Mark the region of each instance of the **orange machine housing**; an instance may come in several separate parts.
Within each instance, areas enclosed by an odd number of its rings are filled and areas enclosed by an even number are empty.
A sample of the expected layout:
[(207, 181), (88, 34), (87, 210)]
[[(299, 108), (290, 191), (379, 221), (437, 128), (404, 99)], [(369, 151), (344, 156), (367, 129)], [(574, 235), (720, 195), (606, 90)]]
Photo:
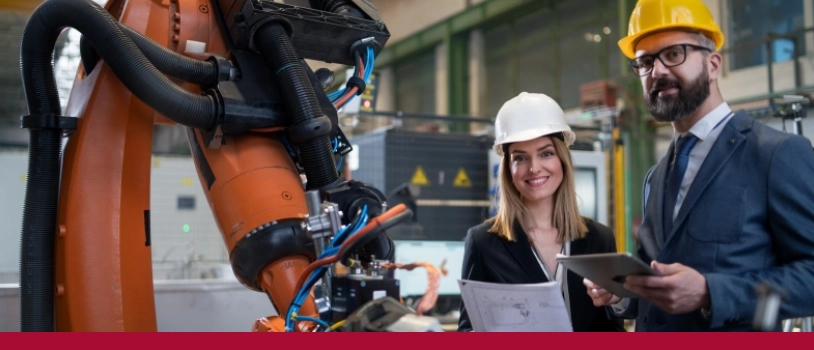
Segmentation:
[[(79, 117), (77, 130), (66, 142), (57, 222), (59, 230), (56, 246), (56, 330), (61, 331), (157, 331), (149, 227), (151, 153), (153, 125), (173, 123), (134, 96), (101, 60), (90, 73), (79, 69), (65, 115)], [(225, 136), (223, 145), (218, 148), (207, 147), (198, 130), (189, 129), (190, 140), (203, 187), (229, 253), (241, 242), (263, 225), (280, 221), (302, 220), (308, 212), (302, 183), (294, 164), (281, 143), (267, 131)], [(110, 0), (105, 8), (122, 23), (179, 53), (185, 53), (187, 39), (206, 43), (206, 52), (230, 57), (208, 0)], [(293, 253), (269, 264), (249, 287), (267, 293), (278, 312), (284, 313), (296, 293), (297, 280), (313, 258), (305, 254)], [(316, 316), (313, 299), (309, 297), (299, 314)], [(196, 85), (175, 81), (190, 91), (200, 93)], [(298, 328), (307, 331), (313, 326), (304, 321)]]

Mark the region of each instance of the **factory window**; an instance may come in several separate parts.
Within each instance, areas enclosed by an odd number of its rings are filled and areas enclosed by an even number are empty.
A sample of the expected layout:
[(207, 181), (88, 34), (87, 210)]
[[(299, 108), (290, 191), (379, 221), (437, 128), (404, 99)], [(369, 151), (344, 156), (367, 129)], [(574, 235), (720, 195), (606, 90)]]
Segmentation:
[(484, 45), (486, 52), (486, 72), (485, 76), (486, 82), (486, 95), (481, 100), (481, 109), (487, 118), (494, 118), (502, 104), (510, 98), (515, 93), (512, 81), (512, 68), (510, 60), (510, 41), (512, 30), (510, 25), (506, 24), (484, 32)]
[(602, 37), (602, 50), (600, 60), (600, 67), (603, 75), (607, 71), (607, 78), (613, 80), (621, 77), (630, 73), (629, 67), (627, 63), (627, 59), (621, 52), (618, 46), (618, 41), (627, 34), (627, 19), (626, 17), (620, 27), (620, 19), (618, 15), (619, 0), (610, 0), (606, 4), (602, 26), (594, 27)]
[(395, 99), (397, 109), (403, 112), (410, 113), (436, 114), (435, 47), (408, 59), (402, 60), (394, 66), (396, 90)]
[(541, 2), (539, 7), (528, 11), (514, 19), (484, 28), (486, 59), (486, 97), (481, 99), (481, 110), (489, 117), (494, 117), (505, 101), (523, 91), (546, 94), (556, 99), (564, 109), (579, 107), (581, 84), (603, 79), (618, 78), (622, 73), (621, 55), (616, 44), (619, 38), (618, 0), (570, 0), (558, 2), (553, 6)]
[(585, 9), (596, 6), (596, 0), (574, 0), (561, 3), (558, 7), (557, 14), (560, 25), (561, 35), (558, 41), (561, 65), (559, 72), (560, 85), (559, 102), (564, 109), (578, 107), (580, 100), (580, 85), (589, 82), (600, 79), (600, 52), (608, 40), (602, 31), (605, 26), (598, 23), (594, 17), (601, 14), (599, 12), (586, 14)]
[(517, 80), (518, 92), (544, 93), (555, 98), (558, 96), (556, 75), (560, 74), (554, 69), (556, 61), (556, 43), (553, 36), (553, 28), (550, 24), (553, 16), (549, 11), (543, 11), (518, 19), (515, 23), (515, 29), (517, 44)]
[[(727, 38), (731, 52), (730, 62), (731, 70), (767, 64), (767, 46), (764, 40), (771, 34), (786, 34), (804, 28), (803, 0), (728, 0), (729, 32)], [(796, 39), (798, 50), (802, 55), (805, 51), (805, 45), (804, 36), (800, 33), (788, 38), (774, 40), (771, 53), (773, 62), (780, 62), (792, 60), (794, 44), (792, 39)]]

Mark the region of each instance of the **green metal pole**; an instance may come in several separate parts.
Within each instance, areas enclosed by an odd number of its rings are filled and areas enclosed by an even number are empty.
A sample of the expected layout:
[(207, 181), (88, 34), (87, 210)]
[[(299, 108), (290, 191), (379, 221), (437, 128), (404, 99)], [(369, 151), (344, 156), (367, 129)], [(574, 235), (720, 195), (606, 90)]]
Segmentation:
[[(445, 39), (447, 58), (446, 62), (448, 78), (448, 113), (452, 115), (465, 115), (469, 113), (468, 102), (469, 70), (469, 32), (449, 36)], [(457, 122), (450, 125), (450, 131), (457, 132), (468, 133), (470, 128), (469, 123), (461, 122)]]
[[(628, 203), (629, 229), (628, 249), (634, 251), (636, 247), (633, 237), (634, 231), (634, 222), (640, 224), (645, 203), (642, 202), (644, 177), (649, 168), (656, 163), (655, 150), (656, 131), (650, 122), (651, 118), (644, 104), (641, 81), (627, 66), (627, 58), (623, 57), (619, 68), (622, 74), (617, 85), (620, 89), (621, 96), (626, 102), (627, 108), (622, 113), (622, 125), (628, 136), (626, 141), (629, 158), (626, 175)], [(626, 35), (629, 17), (636, 0), (619, 0), (619, 29), (622, 36)], [(623, 54), (617, 51), (619, 55)]]
[(510, 30), (509, 39), (509, 53), (508, 57), (509, 61), (508, 65), (509, 73), (509, 78), (510, 96), (515, 96), (519, 94), (518, 71), (518, 53), (516, 33), (515, 23), (511, 22), (509, 25)]

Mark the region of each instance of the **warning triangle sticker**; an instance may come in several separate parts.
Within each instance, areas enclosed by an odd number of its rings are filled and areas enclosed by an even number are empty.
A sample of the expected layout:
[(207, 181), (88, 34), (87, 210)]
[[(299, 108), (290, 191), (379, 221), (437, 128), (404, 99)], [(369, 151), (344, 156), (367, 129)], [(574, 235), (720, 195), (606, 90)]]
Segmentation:
[(412, 184), (424, 186), (429, 186), (429, 182), (425, 174), (421, 165), (418, 165), (412, 177), (411, 182)]
[(459, 168), (459, 170), (457, 174), (453, 183), (454, 188), (455, 187), (472, 187), (472, 184), (464, 169), (465, 168)]

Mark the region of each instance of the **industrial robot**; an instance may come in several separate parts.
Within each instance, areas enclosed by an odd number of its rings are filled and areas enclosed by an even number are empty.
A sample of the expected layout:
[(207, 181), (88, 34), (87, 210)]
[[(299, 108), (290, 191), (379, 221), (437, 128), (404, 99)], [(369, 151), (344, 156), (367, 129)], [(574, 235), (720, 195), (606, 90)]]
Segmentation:
[[(190, 150), (203, 189), (225, 244), (234, 275), (248, 289), (266, 294), (278, 315), (253, 315), (246, 327), (258, 332), (385, 331), (438, 331), (438, 324), (399, 303), (399, 284), (384, 267), (394, 259), (394, 245), (385, 230), (411, 218), (412, 212), (403, 205), (388, 206), (382, 191), (362, 182), (342, 180), (337, 169), (351, 147), (338, 124), (337, 109), (364, 90), (376, 58), (390, 35), (375, 8), (365, 0), (310, 0), (308, 8), (264, 0), (111, 0), (103, 7), (89, 0), (46, 0), (35, 10), (26, 25), (21, 44), (21, 70), (28, 111), (20, 124), (30, 132), (29, 157), (21, 243), (20, 303), (21, 331), (157, 331), (152, 272), (149, 192), (153, 126), (179, 124), (186, 128)], [(81, 32), (81, 61), (65, 112), (61, 107), (54, 77), (53, 52), (60, 33), (68, 27)], [(305, 59), (355, 66), (353, 76), (337, 91), (330, 93), (334, 74), (327, 69), (312, 71)], [(338, 275), (338, 266), (348, 267)]]

